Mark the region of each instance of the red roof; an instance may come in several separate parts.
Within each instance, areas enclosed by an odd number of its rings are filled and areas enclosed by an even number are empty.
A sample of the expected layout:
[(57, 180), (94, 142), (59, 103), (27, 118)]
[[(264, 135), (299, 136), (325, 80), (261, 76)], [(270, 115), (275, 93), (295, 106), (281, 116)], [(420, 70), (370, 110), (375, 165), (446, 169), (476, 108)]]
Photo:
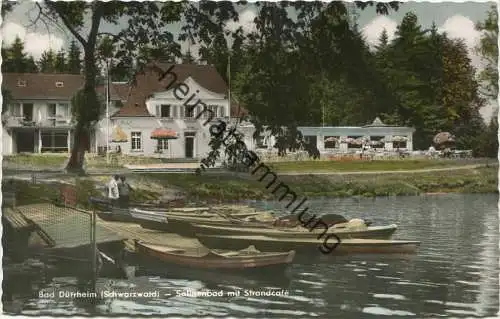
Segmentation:
[(71, 100), (77, 91), (83, 87), (84, 81), (83, 75), (65, 74), (29, 73), (3, 73), (2, 87), (9, 91), (13, 99), (18, 100)]
[(169, 129), (163, 128), (156, 128), (151, 134), (151, 138), (161, 139), (162, 138), (169, 139), (173, 139), (177, 138), (177, 133), (174, 131)]
[[(147, 110), (145, 102), (153, 93), (165, 90), (165, 86), (172, 80), (168, 77), (161, 81), (158, 81), (159, 76), (164, 72), (170, 68), (173, 64), (154, 63), (150, 63), (142, 72), (138, 72), (135, 78), (136, 84), (130, 87), (130, 90), (126, 104), (112, 117), (124, 117), (147, 116), (152, 116)], [(188, 77), (192, 77), (196, 82), (206, 89), (213, 92), (223, 94), (227, 93), (227, 86), (215, 67), (207, 65), (181, 64), (176, 64), (172, 70), (177, 76), (177, 83), (184, 82)]]

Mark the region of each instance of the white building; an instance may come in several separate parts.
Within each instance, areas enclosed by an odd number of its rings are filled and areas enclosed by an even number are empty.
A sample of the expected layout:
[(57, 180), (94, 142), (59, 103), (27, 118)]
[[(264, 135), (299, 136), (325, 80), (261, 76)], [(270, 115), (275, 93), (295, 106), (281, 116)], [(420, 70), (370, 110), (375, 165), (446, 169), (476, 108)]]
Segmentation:
[[(210, 150), (210, 134), (208, 121), (214, 122), (218, 119), (228, 122), (230, 118), (230, 107), (227, 95), (228, 91), (227, 85), (213, 66), (182, 64), (173, 66), (168, 75), (162, 81), (158, 81), (162, 69), (165, 73), (172, 65), (155, 64), (136, 77), (136, 85), (131, 87), (130, 94), (125, 105), (111, 116), (112, 138), (112, 147), (120, 150), (123, 154), (163, 157), (168, 158), (203, 158)], [(170, 139), (159, 139), (154, 134), (162, 131), (164, 136)], [(98, 132), (105, 132), (105, 122), (101, 121)], [(202, 112), (205, 104), (210, 111)], [(98, 138), (101, 144), (105, 143), (105, 139)], [(124, 138), (117, 140), (112, 137), (119, 136)], [(197, 106), (191, 111), (193, 105)]]
[(377, 117), (372, 123), (364, 126), (356, 127), (347, 127), (343, 126), (335, 127), (300, 127), (298, 128), (306, 139), (317, 146), (320, 153), (336, 153), (334, 152), (345, 153), (351, 151), (355, 151), (363, 147), (368, 147), (372, 149), (377, 149), (391, 151), (398, 149), (402, 151), (413, 151), (413, 136), (415, 129), (411, 127), (404, 127), (385, 124)]
[[(74, 122), (72, 118), (71, 100), (77, 91), (83, 87), (84, 77), (80, 75), (66, 74), (16, 73), (4, 73), (2, 86), (10, 95), (11, 101), (2, 111), (2, 155), (8, 155), (18, 153), (54, 153), (69, 152), (73, 143)], [(123, 99), (117, 92), (124, 94), (129, 86), (118, 83), (111, 86), (111, 110), (117, 111), (116, 102)], [(92, 131), (88, 144), (88, 151), (97, 150), (96, 136), (99, 136), (99, 132)], [(97, 87), (98, 93), (104, 94), (103, 87)]]
[(2, 119), (3, 139), (2, 143), (4, 155), (25, 152), (68, 152), (72, 142), (72, 129), (70, 101), (73, 95), (83, 85), (83, 77), (78, 75), (56, 74), (30, 74), (8, 73), (3, 75), (2, 87), (8, 91), (13, 101), (2, 110)]

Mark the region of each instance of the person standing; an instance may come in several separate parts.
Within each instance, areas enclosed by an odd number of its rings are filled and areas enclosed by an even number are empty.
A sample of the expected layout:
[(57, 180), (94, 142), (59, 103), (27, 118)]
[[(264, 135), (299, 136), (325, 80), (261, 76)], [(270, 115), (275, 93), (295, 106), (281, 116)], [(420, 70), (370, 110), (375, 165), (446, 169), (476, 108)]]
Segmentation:
[(110, 199), (112, 206), (117, 206), (120, 195), (119, 192), (118, 183), (119, 179), (120, 179), (118, 175), (114, 175), (112, 179), (109, 181), (108, 186), (108, 198)]
[(120, 178), (122, 182), (118, 184), (119, 192), (119, 196), (121, 204), (121, 207), (125, 208), (129, 206), (130, 196), (130, 192), (132, 188), (128, 183), (125, 176), (121, 176)]

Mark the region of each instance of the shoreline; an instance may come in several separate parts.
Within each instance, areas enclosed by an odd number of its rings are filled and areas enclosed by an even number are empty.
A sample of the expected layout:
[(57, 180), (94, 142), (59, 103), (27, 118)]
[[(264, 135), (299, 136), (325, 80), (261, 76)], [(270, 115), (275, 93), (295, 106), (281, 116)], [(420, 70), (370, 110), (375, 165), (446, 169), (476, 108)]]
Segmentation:
[[(425, 195), (434, 196), (455, 193), (482, 193), (487, 194), (498, 193), (498, 167), (481, 167), (468, 170), (455, 170), (420, 172), (409, 174), (400, 174), (322, 175), (280, 175), (279, 180), (285, 184), (300, 198), (345, 198), (349, 197), (368, 198), (394, 196), (416, 196)], [(149, 174), (145, 173), (129, 174), (128, 180), (134, 190), (131, 194), (131, 201), (152, 204), (171, 201), (179, 203), (194, 204), (229, 203), (252, 200), (278, 200), (284, 192), (272, 194), (273, 188), (266, 188), (268, 180), (258, 181), (259, 177), (248, 174), (229, 175), (224, 174), (162, 173)], [(88, 206), (88, 196), (99, 196), (110, 175), (77, 177), (70, 175), (61, 175), (57, 177), (37, 178), (37, 185), (28, 180), (20, 181), (21, 176), (16, 177), (16, 187), (23, 197), (36, 197), (43, 194), (54, 199), (60, 197), (58, 184), (69, 183), (76, 185), (78, 201), (82, 207)], [(10, 177), (4, 176), (4, 181), (8, 181)], [(289, 196), (283, 201), (288, 201)]]

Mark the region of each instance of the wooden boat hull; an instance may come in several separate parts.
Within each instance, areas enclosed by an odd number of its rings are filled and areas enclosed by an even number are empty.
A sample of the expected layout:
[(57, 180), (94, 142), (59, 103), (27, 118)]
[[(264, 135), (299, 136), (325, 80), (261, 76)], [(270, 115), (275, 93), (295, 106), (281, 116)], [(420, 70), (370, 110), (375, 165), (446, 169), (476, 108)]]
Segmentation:
[[(274, 228), (270, 227), (266, 228), (262, 227), (258, 228), (251, 228), (235, 226), (230, 227), (218, 226), (214, 226), (203, 224), (193, 224), (192, 226), (197, 234), (216, 235), (225, 235), (229, 236), (234, 235), (260, 235), (281, 238), (305, 238), (316, 239), (322, 235), (325, 230), (319, 227), (311, 232), (312, 231), (296, 231), (285, 228)], [(334, 233), (340, 238), (359, 238), (382, 239), (390, 239), (395, 231), (397, 230), (397, 226), (393, 224), (386, 226), (372, 226), (365, 229), (330, 229), (323, 237), (327, 237), (327, 234)]]
[[(232, 249), (241, 249), (238, 247), (246, 247), (253, 244), (259, 251), (284, 251), (293, 249), (299, 253), (311, 253), (318, 254), (318, 252), (334, 246), (337, 240), (331, 237), (325, 245), (323, 238), (319, 240), (315, 239), (287, 238), (275, 238), (264, 236), (221, 236), (197, 234), (196, 236), (201, 243), (207, 247), (213, 249), (219, 248)], [(330, 254), (371, 254), (414, 253), (418, 248), (421, 242), (413, 241), (379, 240), (381, 239), (341, 239), (341, 242), (332, 250)]]
[(233, 270), (252, 269), (261, 269), (283, 267), (290, 264), (295, 256), (295, 251), (291, 251), (282, 253), (278, 252), (267, 253), (263, 252), (238, 250), (240, 251), (222, 251), (208, 250), (204, 253), (194, 252), (190, 252), (185, 250), (159, 245), (155, 245), (136, 241), (135, 245), (136, 253), (149, 257), (168, 264), (173, 264), (184, 267), (202, 269), (217, 269), (222, 270), (229, 269)]
[(148, 221), (167, 222), (167, 218), (163, 215), (153, 211), (147, 213), (138, 211), (131, 209), (115, 208), (110, 211), (95, 212), (102, 219), (108, 221), (124, 222), (131, 223), (140, 223), (144, 221)]
[(160, 231), (176, 233), (182, 236), (189, 237), (195, 237), (196, 231), (192, 224), (200, 224), (214, 226), (236, 226), (240, 227), (241, 226), (259, 229), (263, 227), (270, 227), (268, 223), (252, 222), (243, 222), (220, 219), (213, 219), (207, 218), (205, 219), (189, 217), (184, 217), (167, 214), (168, 223), (149, 220), (142, 220), (138, 222), (143, 228)]

